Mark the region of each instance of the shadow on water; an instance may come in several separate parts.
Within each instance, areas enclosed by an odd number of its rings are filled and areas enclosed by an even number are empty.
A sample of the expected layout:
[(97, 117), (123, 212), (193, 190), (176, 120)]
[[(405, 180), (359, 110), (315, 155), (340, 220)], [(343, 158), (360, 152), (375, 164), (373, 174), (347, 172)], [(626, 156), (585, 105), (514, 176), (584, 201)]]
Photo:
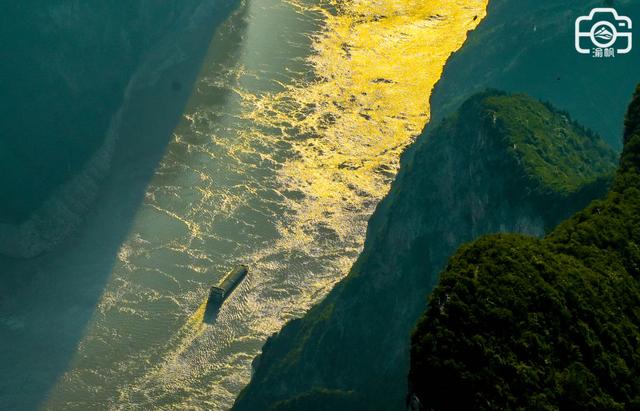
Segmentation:
[[(128, 233), (137, 210), (144, 198), (146, 188), (181, 116), (204, 58), (219, 60), (221, 66), (231, 58), (244, 30), (243, 17), (246, 10), (244, 5), (214, 34), (213, 30), (227, 16), (219, 11), (215, 16), (198, 22), (198, 27), (172, 34), (179, 39), (165, 39), (166, 44), (147, 58), (152, 70), (137, 73), (137, 84), (131, 85), (123, 110), (118, 145), (109, 175), (94, 206), (77, 232), (51, 252), (30, 260), (15, 260), (0, 256), (0, 409), (30, 410), (38, 408), (71, 360), (101, 297), (121, 245)], [(217, 98), (224, 99), (227, 91), (221, 89)], [(216, 50), (207, 54), (207, 43)]]
[(215, 323), (219, 315), (221, 306), (209, 303), (208, 302), (204, 315), (203, 323), (211, 325)]

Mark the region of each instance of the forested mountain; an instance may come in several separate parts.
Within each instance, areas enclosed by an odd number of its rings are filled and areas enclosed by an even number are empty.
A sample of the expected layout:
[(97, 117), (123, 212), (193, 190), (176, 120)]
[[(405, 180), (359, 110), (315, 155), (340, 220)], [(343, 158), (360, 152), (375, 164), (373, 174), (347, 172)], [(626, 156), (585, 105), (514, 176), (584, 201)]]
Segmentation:
[(490, 91), (472, 97), (453, 115), (444, 120), (428, 134), (419, 139), (404, 159), (402, 169), (389, 194), (378, 207), (370, 222), (364, 251), (347, 277), (328, 296), (302, 319), (293, 321), (266, 343), (250, 385), (239, 397), (234, 409), (326, 409), (328, 403), (340, 409), (398, 409), (403, 407), (407, 390), (406, 377), (409, 370), (409, 337), (424, 305), (426, 296), (448, 258), (458, 246), (482, 234), (497, 232), (517, 232), (540, 236), (571, 213), (606, 192), (615, 164), (615, 154), (598, 136), (577, 124), (565, 113), (529, 97)]
[(428, 311), (420, 321), (413, 336), (410, 381), (415, 403), (432, 410), (466, 409), (489, 410), (502, 409), (623, 410), (640, 410), (640, 87), (625, 121), (624, 148), (612, 189), (604, 199), (596, 201), (560, 225), (542, 240), (513, 234), (502, 234), (485, 237), (461, 248), (450, 261), (431, 297)]

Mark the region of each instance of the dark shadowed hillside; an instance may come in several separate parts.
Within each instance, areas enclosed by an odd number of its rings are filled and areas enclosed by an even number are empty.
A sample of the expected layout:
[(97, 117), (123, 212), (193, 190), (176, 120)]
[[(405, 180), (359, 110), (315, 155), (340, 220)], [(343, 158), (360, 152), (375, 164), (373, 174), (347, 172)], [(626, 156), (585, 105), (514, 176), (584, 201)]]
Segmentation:
[(600, 134), (612, 147), (619, 149), (622, 120), (629, 100), (629, 90), (633, 90), (637, 79), (628, 74), (635, 72), (640, 64), (640, 53), (636, 52), (606, 60), (595, 59), (588, 55), (578, 54), (574, 48), (574, 21), (578, 16), (587, 15), (592, 8), (614, 6), (620, 14), (628, 16), (635, 22), (640, 21), (640, 3), (634, 0), (586, 0), (490, 0), (487, 17), (469, 37), (463, 48), (452, 56), (448, 63), (443, 77), (431, 96), (432, 118), (436, 121), (454, 111), (469, 95), (488, 88), (494, 88), (511, 92), (522, 92), (565, 109), (579, 122)]
[(464, 409), (490, 410), (499, 409), (624, 410), (640, 410), (640, 223), (640, 87), (625, 123), (624, 149), (612, 189), (605, 199), (594, 202), (562, 224), (542, 240), (512, 234), (488, 236), (461, 248), (451, 260), (431, 298), (428, 311), (419, 323), (413, 337), (410, 382), (416, 408), (437, 410)]
[[(638, 52), (602, 62), (574, 51), (574, 20), (597, 6), (614, 4), (620, 13), (640, 20), (640, 3), (632, 1), (491, 0), (486, 19), (470, 34), (465, 46), (451, 57), (431, 97), (432, 121), (414, 145), (407, 150), (395, 184), (370, 221), (365, 250), (347, 278), (322, 302), (301, 319), (293, 321), (265, 345), (263, 356), (257, 360), (253, 380), (237, 400), (236, 409), (293, 407), (304, 404), (355, 400), (364, 409), (387, 409), (404, 406), (405, 382), (409, 367), (408, 339), (424, 305), (424, 300), (452, 252), (461, 244), (485, 233), (507, 231), (539, 235), (577, 207), (604, 193), (598, 177), (603, 170), (587, 157), (604, 157), (589, 132), (580, 131), (565, 114), (554, 112), (536, 126), (540, 114), (520, 116), (539, 104), (514, 97), (514, 107), (473, 99), (457, 110), (472, 94), (491, 88), (524, 93), (569, 111), (574, 119), (603, 136), (611, 146), (619, 147), (620, 126), (636, 79), (629, 76), (640, 63)], [(499, 121), (501, 115), (484, 118), (472, 108), (480, 101), (487, 110), (505, 113), (511, 121)], [(569, 129), (583, 137), (576, 146)], [(576, 187), (595, 181), (592, 186), (575, 193)], [(521, 120), (536, 120), (524, 127)]]
[(338, 285), (322, 303), (315, 307), (301, 320), (293, 321), (266, 344), (251, 383), (238, 399), (235, 409), (315, 409), (308, 404), (336, 403), (337, 409), (351, 409), (353, 402), (364, 409), (392, 409), (402, 407), (406, 392), (406, 378), (409, 368), (409, 336), (424, 305), (425, 297), (447, 259), (457, 246), (484, 233), (514, 231), (538, 236), (593, 198), (604, 193), (616, 157), (600, 138), (576, 124), (565, 114), (526, 96), (489, 92), (472, 97), (454, 114), (418, 141), (404, 160), (401, 171), (391, 191), (371, 219), (364, 251), (347, 278)]
[[(2, 95), (0, 112), (0, 253), (15, 257), (32, 257), (48, 249), (77, 226), (97, 195), (103, 180), (110, 169), (113, 155), (119, 144), (127, 146), (131, 141), (120, 141), (121, 110), (130, 96), (141, 89), (154, 88), (164, 91), (163, 98), (151, 102), (161, 108), (176, 106), (172, 111), (179, 112), (186, 99), (213, 31), (239, 0), (189, 0), (106, 2), (94, 4), (72, 0), (7, 2), (0, 16), (0, 60), (0, 88)], [(147, 119), (149, 123), (157, 122), (163, 125), (164, 133), (139, 130), (143, 137), (154, 133), (154, 146), (162, 150), (179, 114)], [(164, 78), (171, 68), (182, 66), (169, 78)]]

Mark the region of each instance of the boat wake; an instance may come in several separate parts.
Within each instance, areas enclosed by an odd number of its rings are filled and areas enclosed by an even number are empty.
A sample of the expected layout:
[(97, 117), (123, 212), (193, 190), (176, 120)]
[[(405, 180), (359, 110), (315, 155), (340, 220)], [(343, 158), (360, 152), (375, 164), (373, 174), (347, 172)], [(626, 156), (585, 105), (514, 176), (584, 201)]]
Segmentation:
[[(251, 375), (251, 363), (266, 339), (288, 321), (301, 316), (345, 275), (362, 248), (367, 220), (397, 171), (401, 152), (423, 128), (429, 117), (428, 96), (451, 52), (457, 49), (484, 13), (486, 1), (399, 2), (395, 0), (349, 2), (253, 0), (217, 34), (184, 115), (146, 193), (127, 241), (123, 245), (99, 307), (73, 364), (54, 391), (47, 406), (88, 407), (159, 409), (228, 409)], [(204, 323), (208, 290), (230, 266), (247, 263), (252, 271), (222, 305), (214, 323)]]

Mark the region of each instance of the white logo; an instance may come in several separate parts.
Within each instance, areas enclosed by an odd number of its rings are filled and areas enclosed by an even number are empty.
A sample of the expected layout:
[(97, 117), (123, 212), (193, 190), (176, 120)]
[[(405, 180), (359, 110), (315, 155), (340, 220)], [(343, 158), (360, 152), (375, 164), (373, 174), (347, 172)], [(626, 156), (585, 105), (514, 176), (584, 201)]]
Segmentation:
[(588, 16), (582, 16), (577, 19), (575, 23), (575, 47), (578, 52), (582, 54), (590, 54), (596, 58), (609, 58), (614, 57), (618, 54), (625, 54), (630, 52), (632, 48), (632, 20), (628, 17), (619, 15), (615, 9), (611, 8), (594, 8)]

